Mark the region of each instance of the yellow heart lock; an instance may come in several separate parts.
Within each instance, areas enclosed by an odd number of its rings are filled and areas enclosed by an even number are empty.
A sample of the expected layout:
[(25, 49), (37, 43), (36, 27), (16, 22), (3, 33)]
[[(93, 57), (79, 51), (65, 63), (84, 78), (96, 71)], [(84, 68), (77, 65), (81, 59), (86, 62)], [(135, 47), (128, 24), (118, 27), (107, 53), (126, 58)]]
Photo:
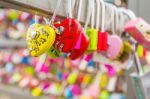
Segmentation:
[(29, 28), (27, 32), (27, 37), (26, 35), (27, 42), (27, 46), (30, 52), (30, 55), (35, 57), (39, 56), (48, 51), (53, 44), (55, 40), (56, 35), (55, 30), (51, 27), (47, 25), (36, 24), (32, 24)]

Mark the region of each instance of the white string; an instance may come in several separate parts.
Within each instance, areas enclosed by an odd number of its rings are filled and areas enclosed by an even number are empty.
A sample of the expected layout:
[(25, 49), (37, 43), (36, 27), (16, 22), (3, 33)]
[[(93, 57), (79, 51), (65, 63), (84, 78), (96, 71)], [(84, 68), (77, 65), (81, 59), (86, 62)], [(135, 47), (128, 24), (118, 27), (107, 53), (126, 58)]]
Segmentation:
[(35, 24), (39, 23), (38, 20), (39, 22), (38, 17), (37, 15), (36, 15), (34, 16), (35, 20)]
[(128, 14), (132, 20), (136, 18), (135, 14), (130, 10), (129, 9), (126, 11), (130, 14)]
[(122, 11), (122, 13), (126, 14), (129, 18), (129, 20), (132, 20), (136, 18), (136, 15), (130, 10), (128, 10), (124, 8), (120, 8), (120, 11)]
[(78, 13), (77, 20), (80, 21), (81, 14), (82, 2), (84, 0), (79, 0), (79, 2)]
[(97, 12), (96, 21), (96, 29), (99, 30), (99, 26), (100, 22), (99, 24), (100, 18), (100, 1), (98, 0), (96, 0), (97, 6), (97, 10), (96, 14)]
[(68, 1), (67, 4), (67, 10), (68, 12), (67, 13), (68, 17), (72, 18), (72, 5), (71, 7), (72, 3), (72, 0), (66, 0)]
[(102, 13), (102, 14), (101, 27), (101, 32), (104, 32), (105, 30), (105, 2), (104, 4), (103, 0), (101, 0), (102, 11), (101, 9)]
[(86, 17), (87, 15), (84, 28), (86, 30), (90, 20), (92, 12), (92, 2), (93, 4), (92, 0), (88, 0), (88, 7), (87, 11), (88, 9), (87, 13)]
[(119, 33), (120, 32), (119, 36), (121, 36), (124, 30), (124, 19), (125, 21), (123, 14), (120, 10), (119, 8), (118, 10), (120, 18), (119, 22), (121, 23), (119, 24), (120, 26), (119, 30), (120, 29)]
[(119, 16), (117, 8), (115, 6), (115, 31), (119, 36), (118, 32), (119, 26)]
[(53, 24), (54, 21), (56, 16), (57, 11), (59, 8), (62, 0), (58, 0), (57, 3), (57, 4), (52, 17), (50, 23), (51, 24)]
[(111, 19), (112, 17), (111, 21), (112, 20), (111, 24), (112, 28), (111, 27), (112, 33), (113, 34), (115, 34), (115, 27), (114, 29), (115, 25), (115, 21), (114, 23), (115, 19), (114, 21), (115, 13), (115, 7), (114, 6), (110, 6), (112, 10), (112, 14)]
[(94, 25), (95, 17), (95, 0), (93, 0), (92, 5), (91, 3), (92, 7), (92, 12), (91, 23), (91, 27), (93, 30), (95, 23)]

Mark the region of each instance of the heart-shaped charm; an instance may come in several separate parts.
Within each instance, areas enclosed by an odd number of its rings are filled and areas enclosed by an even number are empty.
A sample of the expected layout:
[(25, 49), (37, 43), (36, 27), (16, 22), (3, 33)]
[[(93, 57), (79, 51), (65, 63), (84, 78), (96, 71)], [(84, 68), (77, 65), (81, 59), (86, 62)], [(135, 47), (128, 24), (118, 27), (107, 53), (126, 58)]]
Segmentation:
[(117, 58), (118, 60), (122, 62), (126, 61), (129, 57), (132, 50), (132, 47), (130, 43), (126, 41), (124, 41), (123, 44), (123, 51), (120, 57)]
[(53, 44), (54, 43), (56, 34), (54, 29), (51, 27), (47, 25), (44, 26), (40, 24), (34, 24), (30, 26), (27, 32), (27, 45), (29, 46), (27, 46), (30, 52), (31, 56), (35, 56), (34, 57), (41, 55), (49, 50), (50, 48)]
[(109, 41), (108, 39), (109, 43), (109, 46), (107, 51), (106, 54), (107, 57), (112, 60), (116, 59), (120, 56), (123, 51), (123, 43), (120, 37), (116, 35), (113, 35), (109, 36)]
[(128, 22), (125, 26), (125, 31), (128, 33), (136, 40), (141, 44), (148, 50), (150, 50), (150, 46), (149, 48), (150, 44), (150, 25), (141, 18), (137, 18), (137, 19), (132, 20)]
[(89, 40), (88, 36), (84, 33), (84, 30), (82, 30), (81, 35), (81, 40), (79, 39), (81, 44), (80, 45), (79, 49), (75, 48), (71, 51), (71, 55), (69, 57), (72, 59), (76, 59), (84, 54), (84, 53), (87, 49), (89, 44)]
[(82, 30), (82, 28), (79, 22), (73, 18), (66, 18), (68, 19), (64, 19), (60, 24), (55, 24), (55, 26), (58, 30), (58, 31), (61, 33), (56, 35), (56, 39), (54, 43), (54, 48), (59, 50), (60, 51), (64, 52), (65, 53), (69, 53), (75, 46), (77, 42), (79, 37)]

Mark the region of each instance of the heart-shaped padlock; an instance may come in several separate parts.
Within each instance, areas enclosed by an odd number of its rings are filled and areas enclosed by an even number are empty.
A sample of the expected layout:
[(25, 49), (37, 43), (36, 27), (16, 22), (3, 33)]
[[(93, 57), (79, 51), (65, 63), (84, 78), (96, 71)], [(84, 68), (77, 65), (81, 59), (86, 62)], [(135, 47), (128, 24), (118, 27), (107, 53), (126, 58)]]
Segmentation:
[(106, 56), (110, 59), (114, 60), (114, 59), (118, 58), (123, 51), (123, 43), (120, 37), (116, 35), (113, 35), (109, 36), (108, 40), (109, 38), (108, 42), (109, 40), (109, 45), (108, 49), (106, 53)]
[(130, 43), (126, 41), (124, 41), (123, 44), (123, 51), (120, 57), (116, 58), (120, 61), (123, 62), (127, 59), (129, 58), (127, 57), (129, 57), (132, 50), (132, 47)]
[(58, 50), (54, 49), (54, 47), (52, 47), (48, 50), (47, 54), (53, 58), (56, 58), (60, 56), (61, 52)]
[[(71, 52), (69, 56), (71, 59), (76, 59), (80, 56), (84, 54), (84, 53), (88, 47), (89, 43), (89, 39), (87, 35), (86, 35), (84, 30), (83, 27), (77, 42), (75, 46)], [(80, 21), (81, 14), (81, 10), (82, 6), (81, 6), (83, 2), (81, 1), (83, 0), (80, 0), (78, 3), (79, 7), (78, 5), (78, 13), (77, 20)]]
[(79, 22), (73, 18), (66, 18), (68, 19), (64, 19), (61, 23), (57, 24), (55, 24), (55, 26), (58, 30), (60, 32), (60, 36), (59, 34), (56, 35), (56, 39), (54, 43), (54, 48), (59, 50), (60, 51), (67, 53), (68, 53), (74, 48), (76, 44), (80, 34), (82, 30), (82, 28)]
[(137, 18), (137, 19), (132, 20), (128, 22), (125, 26), (125, 31), (128, 33), (136, 40), (141, 44), (148, 50), (150, 50), (150, 46), (149, 48), (150, 44), (150, 25), (147, 23), (141, 18)]
[(74, 48), (71, 52), (71, 55), (69, 57), (72, 59), (76, 59), (80, 56), (84, 54), (84, 53), (87, 49), (89, 44), (89, 40), (88, 36), (84, 33), (84, 30), (82, 30), (81, 34), (81, 38), (80, 42), (81, 40), (80, 44), (81, 42), (80, 47), (79, 49)]
[(56, 34), (54, 29), (51, 27), (47, 25), (44, 26), (40, 24), (34, 24), (30, 26), (27, 32), (27, 45), (29, 46), (27, 46), (30, 51), (31, 56), (35, 56), (34, 57), (41, 55), (49, 50), (50, 48), (53, 44), (54, 43)]

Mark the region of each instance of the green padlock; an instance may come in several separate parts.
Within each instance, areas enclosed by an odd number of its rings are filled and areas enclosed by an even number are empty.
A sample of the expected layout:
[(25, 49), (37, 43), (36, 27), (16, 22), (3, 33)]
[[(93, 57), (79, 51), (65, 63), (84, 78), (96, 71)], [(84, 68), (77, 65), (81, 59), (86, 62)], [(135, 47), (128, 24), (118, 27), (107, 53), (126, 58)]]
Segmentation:
[(97, 50), (97, 44), (98, 38), (98, 34), (96, 29), (88, 28), (86, 31), (87, 34), (90, 40), (89, 46), (88, 47), (87, 52), (92, 52)]
[(72, 73), (71, 73), (67, 79), (68, 84), (72, 85), (73, 84), (76, 82), (78, 75), (74, 72)]
[(56, 58), (60, 56), (61, 52), (60, 51), (55, 49), (52, 47), (47, 51), (47, 54), (53, 58)]
[[(95, 6), (94, 2), (91, 2), (90, 0), (89, 10), (88, 8), (87, 16), (90, 16), (88, 17), (87, 18), (85, 24), (85, 28), (87, 36), (88, 36), (90, 41), (89, 44), (88, 48), (86, 52), (89, 53), (97, 50), (98, 35), (98, 29), (97, 25), (98, 27), (96, 20), (95, 22), (95, 18), (96, 12), (95, 14), (96, 10), (95, 12)], [(89, 24), (89, 20), (91, 20), (90, 26), (91, 24), (90, 28), (87, 28), (88, 24)]]

